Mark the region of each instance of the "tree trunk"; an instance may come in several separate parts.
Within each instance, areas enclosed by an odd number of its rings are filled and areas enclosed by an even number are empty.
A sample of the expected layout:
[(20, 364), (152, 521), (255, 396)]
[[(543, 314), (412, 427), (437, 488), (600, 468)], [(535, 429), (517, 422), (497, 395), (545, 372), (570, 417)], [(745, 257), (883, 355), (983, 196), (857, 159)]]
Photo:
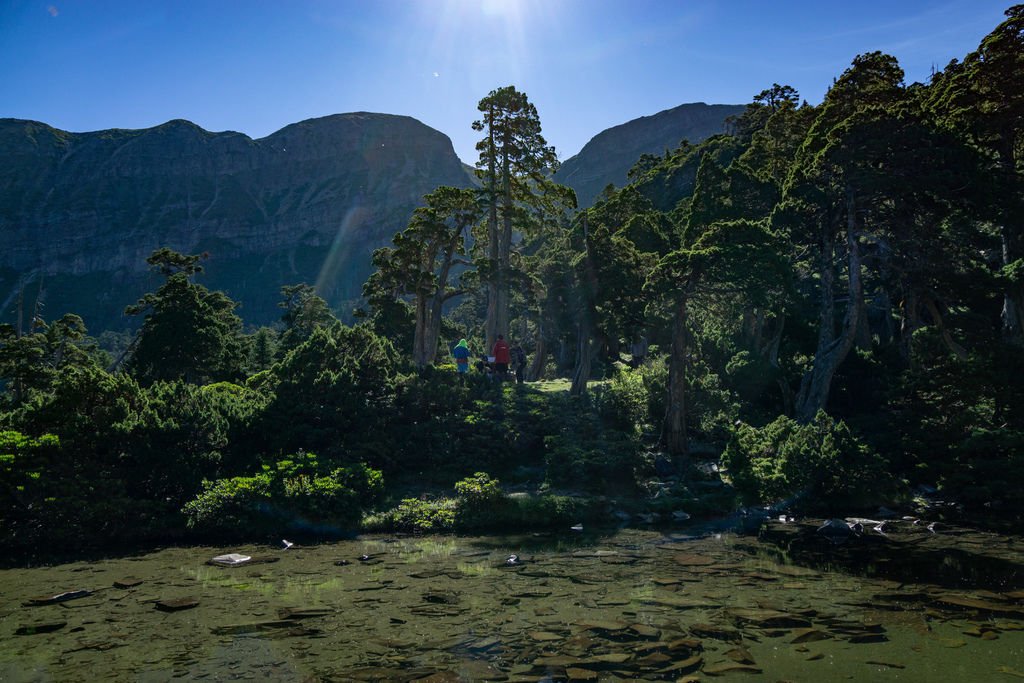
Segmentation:
[[(462, 226), (458, 225), (441, 249), (442, 259), (439, 271), (433, 285), (434, 292), (428, 299), (423, 295), (417, 295), (416, 329), (414, 335), (414, 359), (417, 367), (421, 368), (434, 363), (437, 354), (441, 324), (449, 277), (459, 238), (462, 236)], [(435, 260), (435, 254), (431, 253), (426, 262), (432, 264)]]
[[(493, 126), (488, 128), (488, 141), (489, 205), (487, 226), (488, 230), (488, 256), (492, 270), (488, 277), (487, 288), (488, 296), (485, 323), (485, 344), (488, 354), (495, 343), (498, 332), (498, 301), (500, 286), (498, 280), (500, 261), (500, 251), (497, 196), (497, 164)], [(491, 107), (489, 114), (493, 120), (494, 111)]]
[(846, 186), (846, 237), (848, 253), (848, 303), (842, 331), (837, 338), (834, 331), (833, 292), (834, 276), (832, 266), (834, 243), (833, 226), (830, 220), (823, 221), (821, 272), (820, 326), (818, 346), (811, 369), (803, 377), (795, 408), (797, 420), (807, 424), (826, 406), (834, 373), (846, 357), (853, 345), (859, 322), (862, 292), (860, 255), (856, 235), (856, 211), (855, 194), (852, 187)]
[(674, 317), (669, 367), (669, 382), (666, 412), (663, 428), (662, 440), (667, 451), (673, 455), (687, 456), (688, 452), (686, 403), (685, 399), (687, 378), (686, 373), (687, 351), (686, 334), (687, 312), (687, 298), (684, 294), (676, 309)]
[(900, 341), (899, 339), (900, 354), (909, 365), (913, 366), (913, 361), (911, 349), (911, 342), (914, 332), (921, 327), (918, 309), (918, 299), (916, 291), (904, 285), (905, 293), (901, 308)]
[[(501, 165), (502, 199), (501, 225), (496, 227), (498, 247), (497, 254), (497, 270), (493, 330), (495, 337), (499, 334), (509, 336), (510, 270), (510, 259), (512, 232), (512, 217), (515, 209), (512, 194), (510, 160), (508, 150), (511, 142), (508, 138), (510, 132), (506, 130), (503, 142), (503, 153)], [(493, 346), (494, 340), (488, 342), (489, 349)]]
[(794, 406), (794, 393), (779, 364), (779, 352), (786, 319), (784, 313), (778, 313), (774, 323), (774, 328), (771, 338), (761, 350), (761, 355), (778, 374), (776, 382), (779, 387), (782, 404), (782, 414), (789, 416), (793, 414)]
[(968, 356), (967, 351), (959, 344), (954, 340), (948, 329), (944, 324), (943, 319), (934, 300), (930, 297), (925, 299), (925, 306), (933, 319), (933, 321), (939, 331), (944, 344), (949, 351), (960, 359), (965, 360)]
[(535, 351), (533, 360), (528, 372), (528, 377), (529, 381), (537, 381), (541, 379), (544, 371), (545, 363), (545, 359), (547, 354), (546, 345), (541, 324), (538, 322), (538, 331)]
[(891, 298), (887, 290), (883, 287), (879, 292), (878, 297), (878, 303), (883, 315), (883, 319), (879, 328), (880, 346), (887, 347), (892, 344), (895, 336), (895, 332), (893, 322), (893, 306)]
[(873, 342), (865, 300), (862, 296), (857, 303), (859, 308), (858, 315), (858, 323), (855, 338), (855, 345), (858, 350), (871, 350)]
[(771, 339), (768, 342), (760, 351), (761, 356), (768, 361), (771, 366), (775, 368), (779, 367), (778, 359), (786, 318), (784, 313), (778, 313), (774, 323), (774, 328)]
[(570, 395), (578, 396), (586, 393), (591, 370), (592, 345), (591, 336), (588, 325), (580, 323), (578, 333), (578, 348), (576, 365), (570, 390)]
[(443, 294), (439, 292), (430, 299), (427, 311), (422, 341), (421, 362), (417, 367), (422, 367), (433, 364), (436, 359), (439, 341), (443, 302)]
[[(1018, 345), (1024, 344), (1024, 321), (1022, 317), (1024, 313), (1024, 296), (1019, 285), (1011, 285), (1004, 294), (1002, 311), (1001, 315), (1004, 337), (1011, 343)], [(1002, 253), (1003, 266), (1008, 265), (1013, 262), (1019, 257), (1014, 244), (1014, 239), (1005, 225), (1001, 230)]]
[(597, 294), (598, 281), (591, 257), (588, 224), (588, 213), (584, 212), (582, 218), (585, 248), (583, 281), (581, 289), (581, 298), (578, 330), (579, 336), (577, 360), (570, 392), (573, 395), (581, 395), (587, 392), (587, 383), (590, 377), (592, 357), (594, 352), (596, 311), (593, 304)]
[(758, 308), (754, 316), (752, 323), (751, 338), (752, 348), (756, 349), (760, 347), (761, 345), (764, 332), (765, 318), (765, 310), (762, 308)]
[(17, 308), (15, 332), (16, 338), (19, 339), (23, 336), (23, 316), (24, 294), (24, 284), (21, 284), (17, 299)]
[(413, 347), (413, 357), (414, 363), (417, 368), (422, 368), (430, 363), (426, 353), (426, 340), (428, 320), (426, 301), (426, 296), (417, 293), (415, 305), (415, 321)]
[(575, 362), (571, 357), (570, 347), (566, 340), (566, 336), (560, 336), (558, 341), (559, 345), (556, 359), (556, 363), (558, 367), (559, 374), (570, 367), (570, 361)]

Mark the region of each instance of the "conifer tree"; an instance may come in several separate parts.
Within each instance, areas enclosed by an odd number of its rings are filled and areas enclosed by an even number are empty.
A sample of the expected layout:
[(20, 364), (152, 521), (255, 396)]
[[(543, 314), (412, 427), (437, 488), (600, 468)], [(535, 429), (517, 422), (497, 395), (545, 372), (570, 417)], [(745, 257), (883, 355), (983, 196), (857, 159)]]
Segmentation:
[(486, 136), (475, 145), (480, 154), (476, 173), (482, 182), (481, 194), (487, 215), (483, 237), (485, 255), (480, 260), (480, 272), (487, 284), (488, 304), (485, 328), (486, 343), (489, 349), (497, 335), (508, 333), (513, 241), (514, 232), (529, 233), (534, 223), (531, 212), (555, 209), (559, 205), (575, 206), (575, 200), (570, 191), (555, 184), (550, 180), (550, 174), (557, 170), (558, 162), (554, 147), (548, 145), (541, 133), (540, 119), (535, 107), (522, 92), (511, 85), (494, 90), (481, 100), (478, 107), (483, 117), (473, 123), (474, 130), (484, 132)]
[(126, 365), (128, 371), (142, 383), (147, 384), (155, 381), (180, 379), (197, 384), (220, 380), (231, 380), (241, 376), (243, 349), (241, 334), (241, 320), (233, 311), (238, 305), (222, 292), (210, 290), (191, 281), (191, 277), (202, 271), (199, 255), (184, 255), (167, 248), (155, 250), (147, 260), (152, 269), (164, 275), (166, 280), (156, 291), (145, 295), (135, 304), (125, 308), (128, 315), (145, 315)]

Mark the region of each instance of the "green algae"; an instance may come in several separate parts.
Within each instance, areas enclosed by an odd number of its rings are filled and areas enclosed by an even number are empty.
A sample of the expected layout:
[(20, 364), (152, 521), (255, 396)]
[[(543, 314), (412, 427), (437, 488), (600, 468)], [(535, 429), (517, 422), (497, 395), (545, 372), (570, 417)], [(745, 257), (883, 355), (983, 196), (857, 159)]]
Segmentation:
[[(540, 539), (533, 537), (363, 539), (281, 551), (264, 548), (173, 548), (135, 557), (0, 572), (0, 680), (161, 680), (200, 677), (403, 681), (438, 676), (437, 680), (566, 680), (630, 680), (643, 677), (675, 678), (703, 671), (754, 680), (985, 680), (1006, 677), (1024, 657), (1024, 620), (1019, 618), (1022, 585), (1006, 585), (1005, 590), (947, 589), (922, 577), (914, 584), (846, 573), (838, 567), (803, 567), (759, 540), (728, 535), (681, 540), (653, 531), (622, 530), (605, 536)], [(22, 607), (27, 598), (71, 587), (98, 591), (93, 597), (60, 605)], [(208, 558), (230, 551), (278, 556), (279, 562), (226, 568), (206, 565)], [(198, 606), (178, 613), (154, 610), (155, 600), (198, 599)], [(126, 575), (142, 581), (122, 591), (111, 585)], [(513, 552), (522, 559), (518, 565), (505, 561)], [(32, 628), (64, 622), (59, 629)]]

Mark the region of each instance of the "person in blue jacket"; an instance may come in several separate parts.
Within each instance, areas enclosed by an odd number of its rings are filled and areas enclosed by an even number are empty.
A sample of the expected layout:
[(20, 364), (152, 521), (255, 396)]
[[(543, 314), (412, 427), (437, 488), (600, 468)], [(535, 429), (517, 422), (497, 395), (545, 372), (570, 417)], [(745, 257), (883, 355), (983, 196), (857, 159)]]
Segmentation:
[(452, 351), (452, 356), (455, 358), (457, 370), (459, 374), (466, 374), (469, 370), (469, 361), (471, 354), (466, 339), (461, 339)]

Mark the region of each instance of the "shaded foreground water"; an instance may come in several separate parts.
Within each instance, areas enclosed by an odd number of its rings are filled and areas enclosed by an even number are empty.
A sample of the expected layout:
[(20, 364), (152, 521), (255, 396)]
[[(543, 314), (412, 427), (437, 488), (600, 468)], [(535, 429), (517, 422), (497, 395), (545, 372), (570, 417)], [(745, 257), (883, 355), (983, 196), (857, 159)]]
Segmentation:
[[(127, 558), (0, 571), (0, 681), (170, 680), (304, 680), (427, 681), (704, 680), (714, 676), (755, 681), (1010, 681), (1024, 677), (1024, 542), (1021, 538), (979, 534), (950, 534), (947, 540), (920, 527), (884, 537), (897, 552), (882, 553), (878, 544), (835, 546), (797, 526), (775, 524), (773, 544), (747, 536), (624, 530), (601, 536), (365, 539), (283, 550), (257, 546), (173, 548)], [(227, 551), (250, 555), (254, 562), (236, 567), (210, 566), (206, 561)], [(26, 602), (71, 591), (90, 591), (86, 595), (36, 607)], [(811, 565), (793, 563), (796, 551)]]

